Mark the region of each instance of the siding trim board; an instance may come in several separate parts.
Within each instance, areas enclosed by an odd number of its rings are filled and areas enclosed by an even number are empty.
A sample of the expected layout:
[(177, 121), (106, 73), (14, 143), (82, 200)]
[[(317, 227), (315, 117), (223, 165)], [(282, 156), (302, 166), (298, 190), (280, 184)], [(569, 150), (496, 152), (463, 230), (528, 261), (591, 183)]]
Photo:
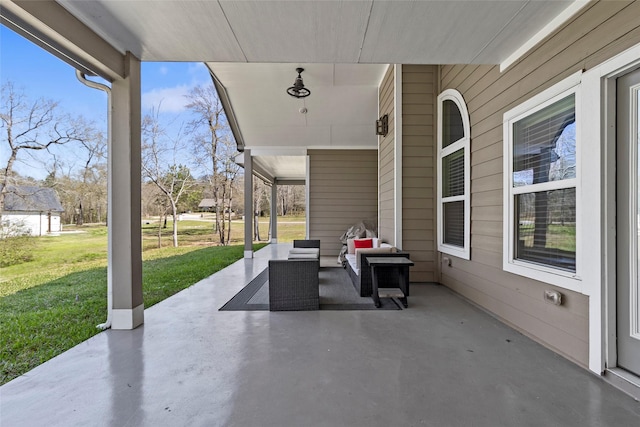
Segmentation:
[(395, 195), (396, 181), (395, 140), (398, 130), (396, 112), (395, 93), (396, 89), (395, 82), (395, 66), (390, 64), (381, 84), (379, 92), (379, 116), (387, 114), (389, 118), (389, 133), (385, 136), (378, 137), (378, 208), (378, 235), (383, 241), (395, 244), (395, 225), (396, 211)]
[(570, 20), (579, 12), (590, 3), (587, 1), (574, 1), (562, 12), (558, 15), (537, 33), (515, 51), (500, 64), (500, 71), (503, 72), (522, 57), (539, 43), (564, 25)]
[(403, 141), (404, 122), (403, 113), (403, 67), (400, 63), (394, 66), (394, 107), (395, 125), (394, 129), (395, 133), (394, 140), (394, 196), (395, 200), (394, 205), (394, 236), (393, 240), (396, 247), (402, 250), (403, 244), (402, 235), (403, 237), (402, 222), (403, 216), (402, 207), (403, 163), (403, 149), (402, 145)]
[(305, 187), (305, 210), (306, 214), (305, 223), (305, 238), (310, 240), (310, 189), (312, 184), (311, 180), (310, 167), (310, 158), (308, 154), (305, 159), (306, 163), (305, 168), (306, 166), (306, 181), (307, 185)]

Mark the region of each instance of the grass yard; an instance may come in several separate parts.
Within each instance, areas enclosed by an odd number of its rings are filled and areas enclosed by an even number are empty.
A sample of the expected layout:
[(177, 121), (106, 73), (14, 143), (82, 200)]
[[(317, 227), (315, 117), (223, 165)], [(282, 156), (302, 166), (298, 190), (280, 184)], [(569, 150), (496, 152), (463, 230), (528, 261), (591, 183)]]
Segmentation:
[[(201, 219), (197, 213), (190, 215), (184, 215), (185, 219), (178, 221), (179, 233), (179, 244), (195, 244), (202, 245), (213, 244), (219, 241), (217, 234), (213, 232), (214, 220), (214, 215), (206, 214)], [(289, 217), (278, 217), (278, 242), (291, 242), (295, 239), (302, 239), (305, 235), (305, 217)], [(145, 219), (142, 224), (143, 232), (143, 250), (154, 248), (158, 248), (158, 218)], [(231, 244), (241, 244), (244, 240), (244, 220), (232, 220), (231, 229)], [(169, 217), (166, 228), (161, 229), (162, 239), (162, 246), (172, 246), (172, 221)], [(260, 238), (267, 241), (269, 234), (269, 217), (260, 217), (259, 222)]]
[[(48, 237), (35, 238), (32, 261), (0, 269), (0, 323), (2, 330), (0, 337), (0, 384), (3, 384), (98, 333), (96, 325), (106, 321), (107, 277), (107, 235), (105, 226), (86, 226), (74, 233)], [(157, 249), (157, 224), (149, 224), (143, 223), (143, 292), (145, 307), (149, 307), (208, 276), (243, 257), (244, 249), (242, 243), (243, 222), (239, 221), (232, 224), (232, 246), (213, 246), (212, 223), (204, 221), (179, 221), (179, 248), (171, 248), (171, 222), (163, 232), (162, 248)], [(279, 241), (303, 237), (305, 227), (303, 219), (278, 220)], [(266, 240), (268, 233), (268, 222), (260, 220), (261, 236)], [(256, 250), (266, 244), (253, 245)]]
[(106, 266), (107, 254), (107, 240), (106, 227), (100, 226), (98, 227), (86, 227), (82, 233), (67, 234), (60, 236), (49, 236), (37, 238), (32, 238), (35, 242), (32, 252), (34, 257), (33, 261), (6, 267), (0, 269), (0, 298), (30, 287), (38, 286), (67, 275), (77, 272)]

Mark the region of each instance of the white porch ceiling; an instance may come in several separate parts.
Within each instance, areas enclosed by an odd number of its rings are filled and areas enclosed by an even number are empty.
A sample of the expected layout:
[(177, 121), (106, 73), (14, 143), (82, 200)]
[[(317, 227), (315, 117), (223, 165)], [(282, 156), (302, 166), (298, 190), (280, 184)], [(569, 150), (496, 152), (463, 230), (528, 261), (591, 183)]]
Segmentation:
[[(260, 64), (235, 63), (206, 63), (224, 86), (230, 99), (247, 148), (271, 147), (275, 149), (342, 148), (376, 148), (375, 121), (377, 113), (378, 86), (388, 66), (367, 64)], [(296, 99), (287, 94), (286, 89), (292, 85), (297, 74), (295, 70), (299, 66), (305, 69), (302, 75), (305, 86), (311, 90), (311, 95), (306, 98)], [(306, 107), (306, 113), (300, 113)]]
[[(302, 0), (295, 1), (163, 0), (115, 1), (111, 0), (55, 0), (123, 54), (128, 50), (144, 61), (174, 61), (205, 62), (227, 90), (246, 147), (255, 151), (261, 165), (274, 177), (303, 178), (305, 174), (304, 154), (307, 148), (376, 148), (374, 122), (377, 117), (377, 87), (388, 64), (499, 64), (509, 57), (574, 2), (570, 0), (505, 0), (407, 1), (385, 0), (322, 1)], [(293, 83), (297, 66), (304, 67), (303, 80), (313, 94), (304, 100), (292, 99), (284, 90)], [(303, 105), (309, 110), (306, 115), (298, 112)]]
[(405, 1), (383, 0), (323, 1), (301, 0), (295, 1), (163, 0), (115, 1), (111, 0), (56, 0), (65, 8), (121, 52), (130, 51), (144, 61), (249, 62), (282, 63), (398, 63), (413, 64), (500, 63), (570, 5), (573, 0), (507, 0)]

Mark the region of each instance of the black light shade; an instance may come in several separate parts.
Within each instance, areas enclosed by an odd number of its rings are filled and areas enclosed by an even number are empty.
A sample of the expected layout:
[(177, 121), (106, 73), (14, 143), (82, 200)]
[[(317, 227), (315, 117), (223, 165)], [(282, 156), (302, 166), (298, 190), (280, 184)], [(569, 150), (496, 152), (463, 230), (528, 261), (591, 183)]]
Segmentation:
[(296, 71), (298, 75), (295, 80), (293, 86), (288, 88), (287, 91), (288, 94), (296, 98), (302, 98), (306, 97), (310, 95), (310, 90), (304, 87), (303, 78), (302, 80), (301, 73), (305, 70), (302, 68), (297, 68)]
[(381, 136), (386, 136), (388, 133), (388, 115), (384, 114), (380, 119), (376, 120), (376, 135)]

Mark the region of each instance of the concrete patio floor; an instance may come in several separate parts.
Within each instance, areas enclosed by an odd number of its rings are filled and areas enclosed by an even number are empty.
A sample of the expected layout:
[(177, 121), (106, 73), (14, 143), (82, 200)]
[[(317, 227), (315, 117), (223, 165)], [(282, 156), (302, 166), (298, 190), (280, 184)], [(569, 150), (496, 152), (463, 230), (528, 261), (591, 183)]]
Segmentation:
[(0, 426), (462, 426), (640, 426), (640, 404), (596, 376), (544, 348), (438, 285), (413, 285), (408, 309), (396, 311), (236, 312), (217, 310), (265, 267), (269, 258), (284, 257), (290, 244), (269, 245), (250, 260), (242, 260), (145, 311), (145, 325), (133, 331), (105, 331), (0, 388)]

